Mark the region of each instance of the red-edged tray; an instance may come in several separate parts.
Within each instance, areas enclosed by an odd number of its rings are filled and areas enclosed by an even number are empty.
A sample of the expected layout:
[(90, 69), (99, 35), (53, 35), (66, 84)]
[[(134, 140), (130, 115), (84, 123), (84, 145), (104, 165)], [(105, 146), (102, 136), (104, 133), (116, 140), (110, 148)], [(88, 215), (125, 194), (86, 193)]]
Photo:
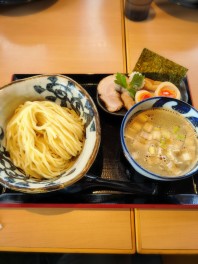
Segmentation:
[[(112, 115), (105, 111), (99, 106), (97, 98), (97, 86), (100, 80), (108, 75), (106, 74), (65, 74), (79, 83), (88, 91), (97, 105), (100, 117), (102, 139), (100, 149), (96, 159), (90, 170), (84, 178), (71, 186), (61, 190), (48, 193), (38, 194), (31, 194), (21, 193), (0, 187), (0, 207), (50, 207), (85, 208), (193, 208), (198, 207), (198, 197), (197, 193), (198, 175), (179, 181), (163, 182), (149, 179), (139, 174), (129, 165), (122, 152), (119, 133), (123, 116)], [(33, 76), (33, 74), (13, 74), (13, 80), (25, 78)], [(186, 87), (186, 91), (188, 95), (188, 101), (191, 105), (191, 99), (187, 80), (184, 80)]]

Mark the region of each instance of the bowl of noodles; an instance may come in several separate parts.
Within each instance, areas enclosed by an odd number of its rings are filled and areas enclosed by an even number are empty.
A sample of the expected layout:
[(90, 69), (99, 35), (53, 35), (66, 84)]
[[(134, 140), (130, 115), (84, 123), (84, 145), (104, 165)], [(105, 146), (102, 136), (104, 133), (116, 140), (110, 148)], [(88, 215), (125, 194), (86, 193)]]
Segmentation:
[(58, 190), (73, 184), (82, 178), (90, 168), (94, 161), (97, 155), (100, 143), (100, 124), (97, 109), (92, 99), (86, 90), (80, 85), (69, 77), (61, 75), (39, 75), (25, 79), (15, 81), (1, 88), (0, 93), (0, 111), (1, 115), (0, 124), (0, 183), (5, 187), (16, 191), (32, 193), (43, 193)]
[(193, 107), (187, 103), (177, 99), (166, 97), (153, 97), (140, 102), (133, 106), (126, 114), (122, 122), (120, 132), (122, 149), (126, 158), (135, 170), (142, 175), (155, 180), (168, 181), (180, 180), (192, 176), (197, 173), (198, 169), (198, 111)]

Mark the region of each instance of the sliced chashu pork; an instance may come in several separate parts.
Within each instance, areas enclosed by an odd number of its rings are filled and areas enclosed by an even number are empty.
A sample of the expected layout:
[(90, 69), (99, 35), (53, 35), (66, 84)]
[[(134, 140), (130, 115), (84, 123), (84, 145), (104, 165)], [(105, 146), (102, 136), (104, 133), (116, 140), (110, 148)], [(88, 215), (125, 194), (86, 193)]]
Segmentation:
[(119, 110), (123, 107), (123, 103), (120, 97), (120, 93), (115, 90), (115, 84), (114, 79), (115, 81), (115, 76), (113, 75), (109, 75), (101, 80), (99, 83), (97, 88), (99, 97), (104, 103), (108, 111), (113, 112), (115, 112)]

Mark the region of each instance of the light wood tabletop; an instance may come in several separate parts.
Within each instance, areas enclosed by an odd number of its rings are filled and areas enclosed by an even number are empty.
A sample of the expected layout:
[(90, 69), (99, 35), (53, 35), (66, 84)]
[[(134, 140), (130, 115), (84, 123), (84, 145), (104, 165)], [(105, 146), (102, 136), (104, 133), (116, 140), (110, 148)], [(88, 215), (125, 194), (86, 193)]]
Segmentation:
[[(125, 22), (127, 70), (130, 73), (133, 69), (143, 49), (147, 48), (187, 68), (188, 68), (187, 77), (193, 105), (198, 108), (197, 72), (198, 64), (198, 10), (183, 7), (166, 0), (154, 0), (151, 6), (148, 19), (140, 22), (135, 22), (126, 18)], [(197, 224), (198, 210), (175, 210), (135, 209), (136, 237), (137, 252), (147, 254), (151, 253), (172, 254), (186, 254), (197, 253), (198, 245), (197, 232), (196, 228)]]
[(125, 56), (123, 46), (123, 37), (122, 33), (123, 19), (122, 12), (123, 4), (121, 0), (77, 0), (73, 1), (67, 0), (41, 0), (39, 1), (34, 1), (28, 4), (8, 6), (0, 6), (0, 59), (1, 63), (0, 72), (0, 86), (10, 82), (12, 74), (17, 73), (97, 73), (126, 72)]
[(166, 209), (167, 210), (160, 209), (156, 210), (144, 209), (136, 209), (135, 215), (136, 223), (136, 238), (137, 250), (139, 253), (150, 254), (154, 253), (163, 254), (198, 254), (198, 241), (197, 237), (198, 231), (197, 225), (198, 221), (198, 211), (191, 209), (176, 210)]
[[(123, 28), (123, 2), (119, 0), (38, 0), (28, 4), (11, 6), (0, 6), (0, 86), (4, 85), (11, 81), (12, 75), (16, 73), (35, 74), (50, 73), (103, 73), (126, 72), (126, 67)], [(0, 209), (0, 230), (1, 234), (0, 245), (0, 251), (74, 252), (111, 253), (135, 253), (135, 246), (133, 212), (129, 208), (121, 210), (113, 209), (94, 209), (42, 208), (35, 209), (23, 208), (14, 209), (9, 207)]]

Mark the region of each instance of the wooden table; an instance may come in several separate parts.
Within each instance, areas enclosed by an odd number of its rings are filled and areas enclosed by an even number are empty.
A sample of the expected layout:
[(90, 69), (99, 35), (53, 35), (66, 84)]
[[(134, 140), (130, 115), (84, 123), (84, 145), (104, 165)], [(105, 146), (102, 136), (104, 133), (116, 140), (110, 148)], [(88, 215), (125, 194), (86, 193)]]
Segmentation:
[[(125, 19), (126, 42), (127, 56), (127, 72), (131, 72), (143, 48), (147, 48), (188, 68), (189, 69), (187, 74), (193, 105), (198, 108), (197, 72), (198, 64), (198, 10), (190, 9), (175, 5), (171, 1), (161, 0), (155, 0), (152, 4), (149, 16), (147, 20), (140, 22), (136, 22)], [(198, 210), (181, 210), (173, 209), (171, 210), (163, 209), (135, 209), (137, 251), (141, 253), (160, 253), (189, 254), (198, 252)]]
[(132, 71), (143, 48), (147, 48), (188, 68), (187, 77), (188, 75), (188, 80), (192, 97), (193, 105), (198, 108), (197, 83), (198, 53), (198, 13), (197, 9), (191, 9), (176, 5), (167, 0), (156, 0), (152, 3), (149, 16), (147, 20), (139, 22), (133, 22), (125, 18), (127, 54), (127, 72)]
[[(195, 10), (188, 10), (163, 1), (157, 1), (153, 4), (149, 20), (137, 23), (125, 20), (123, 16), (123, 0), (117, 0), (38, 0), (27, 5), (0, 7), (0, 86), (4, 85), (10, 81), (13, 73), (106, 73), (131, 71), (143, 47), (149, 48), (184, 65), (189, 68), (188, 76), (194, 105), (198, 106), (198, 101), (196, 97), (197, 35), (197, 19)], [(149, 253), (183, 252), (198, 252), (197, 231), (193, 232), (197, 227), (198, 212), (186, 210), (178, 211), (165, 210), (136, 209), (124, 208), (115, 209), (95, 208), (90, 209), (84, 208), (69, 208), (61, 207), (53, 208), (49, 206), (45, 208), (18, 206), (17, 208), (4, 205), (0, 209), (0, 251), (65, 252), (114, 253), (132, 253), (136, 252), (135, 232), (137, 236), (137, 250), (142, 253)], [(185, 233), (186, 244), (193, 238), (193, 242), (186, 249), (183, 240), (175, 237), (184, 228), (187, 221), (189, 228)], [(166, 221), (164, 215), (170, 216), (171, 221)], [(158, 226), (156, 235), (155, 228), (156, 220)], [(164, 228), (170, 231), (163, 234)], [(180, 228), (174, 233), (174, 227)], [(172, 242), (169, 247), (169, 238)], [(178, 221), (174, 221), (176, 215)], [(136, 217), (136, 228), (134, 221)]]
[[(122, 14), (123, 4), (121, 0), (49, 0), (39, 0), (25, 5), (5, 7), (0, 6), (0, 86), (10, 82), (13, 73), (100, 73), (125, 72), (126, 68), (123, 30), (123, 18)], [(111, 209), (92, 209), (44, 208), (9, 208), (5, 207), (0, 209), (0, 250), (7, 251), (76, 252), (131, 253), (135, 252), (134, 233), (134, 216), (130, 209), (117, 210)]]
[(122, 4), (122, 0), (93, 0), (37, 0), (28, 4), (15, 6), (5, 7), (0, 6), (0, 57), (1, 61), (0, 74), (0, 86), (9, 82), (13, 73), (109, 73), (119, 71), (126, 71), (125, 54), (125, 50), (123, 46), (124, 39), (122, 34), (123, 18), (121, 14)]

